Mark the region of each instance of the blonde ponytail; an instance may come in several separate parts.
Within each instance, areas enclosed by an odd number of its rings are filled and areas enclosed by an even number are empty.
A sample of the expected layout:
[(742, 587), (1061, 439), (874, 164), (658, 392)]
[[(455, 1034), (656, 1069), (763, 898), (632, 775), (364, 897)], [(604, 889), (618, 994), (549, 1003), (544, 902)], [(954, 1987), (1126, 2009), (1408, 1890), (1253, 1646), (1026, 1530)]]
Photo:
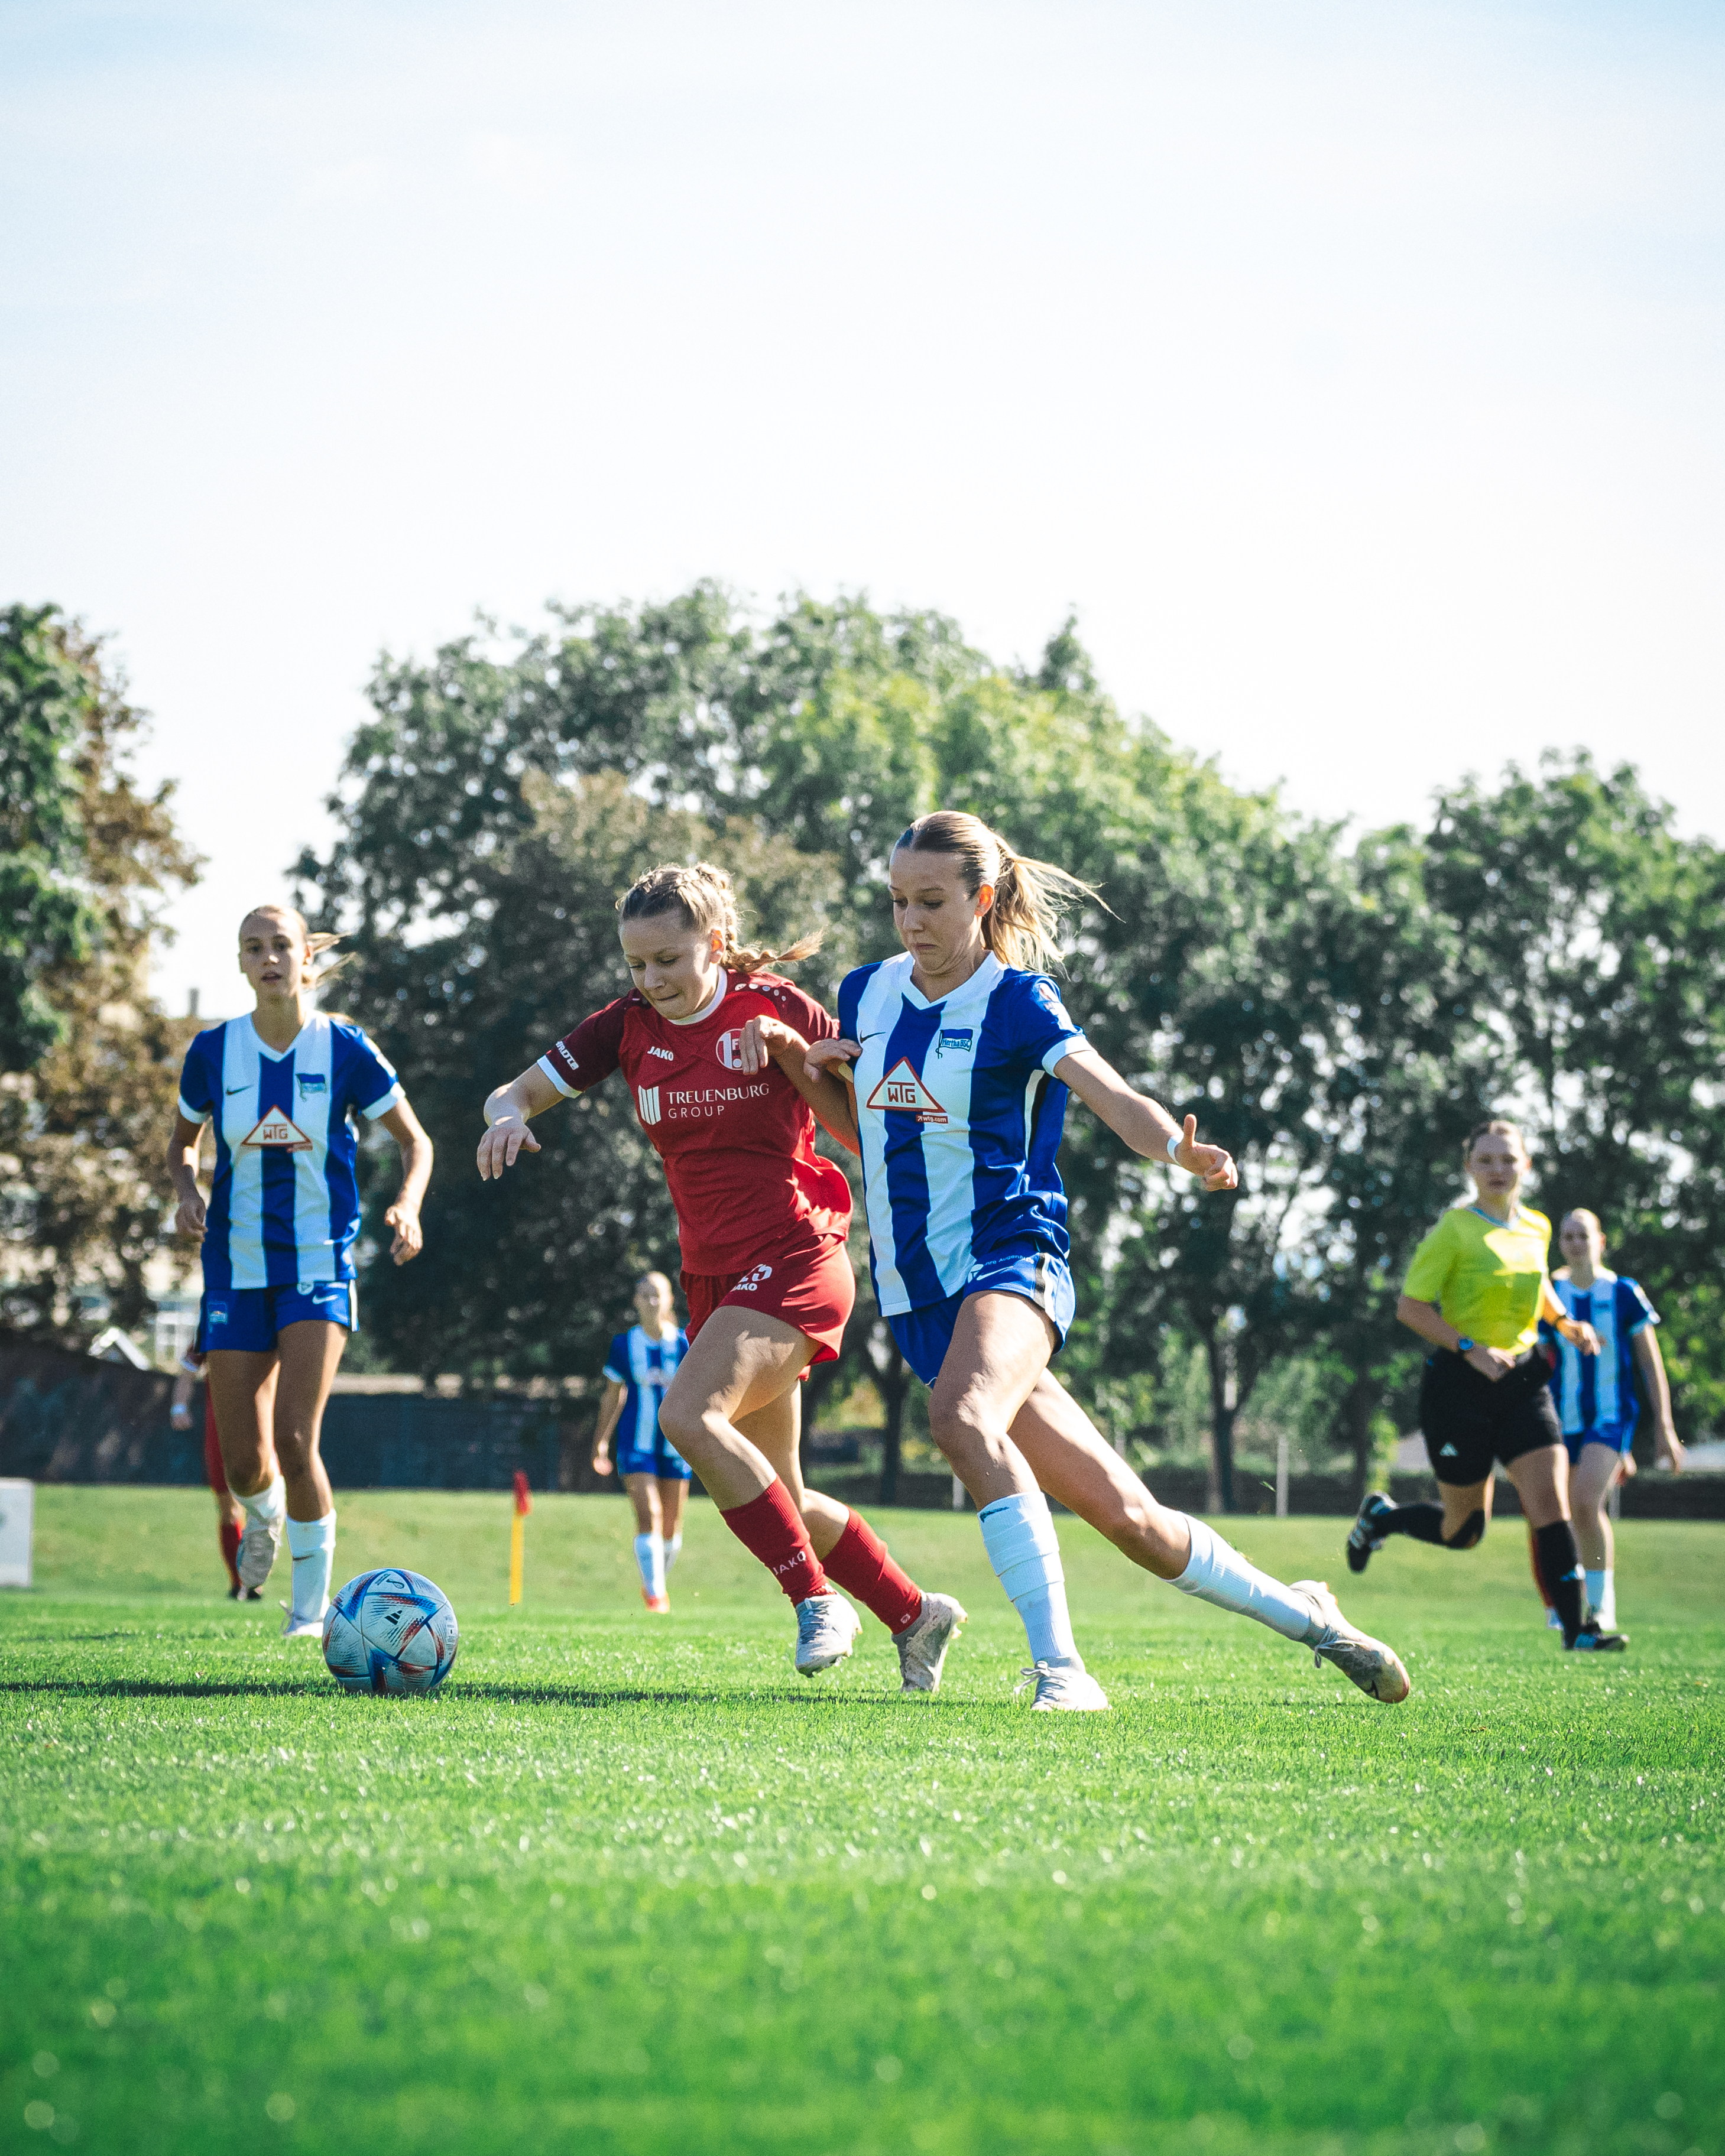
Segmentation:
[(1093, 903), (1109, 911), (1096, 888), (1050, 863), (1015, 855), (1004, 839), (979, 819), (965, 812), (938, 811), (917, 819), (900, 836), (893, 850), (950, 855), (957, 860), (965, 888), (973, 896), (985, 883), (993, 887), (993, 901), (979, 924), (987, 947), (1004, 965), (1034, 972), (1065, 971), (1055, 939), (1062, 912), (1070, 906)]
[(616, 903), (622, 921), (645, 919), (670, 911), (679, 914), (685, 927), (703, 932), (717, 930), (723, 939), (720, 961), (727, 968), (745, 973), (773, 970), (810, 956), (820, 948), (823, 938), (819, 932), (801, 937), (779, 951), (742, 944), (737, 910), (731, 878), (724, 870), (704, 861), (691, 865), (665, 864), (645, 872)]

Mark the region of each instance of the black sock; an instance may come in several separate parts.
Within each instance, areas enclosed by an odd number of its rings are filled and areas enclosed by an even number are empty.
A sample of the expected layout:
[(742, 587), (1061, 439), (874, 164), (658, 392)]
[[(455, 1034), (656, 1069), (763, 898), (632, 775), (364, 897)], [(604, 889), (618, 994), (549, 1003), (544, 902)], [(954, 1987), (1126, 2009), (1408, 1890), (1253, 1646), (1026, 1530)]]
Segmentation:
[(1537, 1530), (1535, 1536), (1540, 1572), (1562, 1623), (1566, 1645), (1572, 1645), (1587, 1619), (1584, 1569), (1571, 1522), (1560, 1519)]
[(1404, 1533), (1427, 1543), (1442, 1544), (1443, 1506), (1426, 1501), (1392, 1507), (1380, 1513), (1371, 1524), (1375, 1532), (1384, 1534)]

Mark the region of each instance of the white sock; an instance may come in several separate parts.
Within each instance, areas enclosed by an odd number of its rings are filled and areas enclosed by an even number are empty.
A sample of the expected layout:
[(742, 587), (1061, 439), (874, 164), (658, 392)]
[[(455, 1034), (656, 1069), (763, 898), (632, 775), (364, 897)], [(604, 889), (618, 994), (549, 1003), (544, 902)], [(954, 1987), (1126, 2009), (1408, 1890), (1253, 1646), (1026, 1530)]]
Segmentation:
[(285, 1479), (279, 1476), (260, 1492), (238, 1499), (249, 1521), (266, 1525), (279, 1525), (285, 1517)]
[(1612, 1629), (1615, 1624), (1615, 1570), (1611, 1567), (1600, 1569), (1587, 1569), (1584, 1573), (1586, 1594), (1589, 1604), (1604, 1629)]
[(667, 1576), (680, 1553), (683, 1544), (682, 1536), (680, 1532), (664, 1542), (664, 1561), (665, 1571)]
[(1316, 1619), (1309, 1601), (1255, 1568), (1214, 1533), (1204, 1522), (1188, 1517), (1192, 1548), (1187, 1568), (1170, 1584), (1186, 1594), (1194, 1595), (1220, 1608), (1255, 1619), (1285, 1637), (1305, 1644), (1324, 1630)]
[(336, 1539), (336, 1516), (333, 1510), (321, 1518), (311, 1522), (286, 1521), (286, 1533), (292, 1564), (292, 1615), (296, 1619), (321, 1619), (327, 1605)]
[(634, 1538), (634, 1554), (645, 1593), (657, 1599), (665, 1595), (665, 1548), (661, 1537), (653, 1533), (638, 1533)]
[(1057, 1540), (1046, 1499), (1040, 1491), (1013, 1494), (982, 1509), (978, 1517), (991, 1564), (1024, 1625), (1033, 1661), (1084, 1668), (1071, 1630)]

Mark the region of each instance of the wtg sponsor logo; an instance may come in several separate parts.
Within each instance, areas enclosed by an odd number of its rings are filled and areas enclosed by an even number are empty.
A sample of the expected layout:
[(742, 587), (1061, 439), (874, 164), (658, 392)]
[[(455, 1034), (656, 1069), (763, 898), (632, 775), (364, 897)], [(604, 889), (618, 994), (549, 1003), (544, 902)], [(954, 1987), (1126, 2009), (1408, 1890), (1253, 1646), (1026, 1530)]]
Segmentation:
[(280, 1108), (270, 1111), (241, 1142), (244, 1147), (294, 1151), (314, 1149), (313, 1142)]
[(868, 1109), (877, 1111), (898, 1111), (913, 1113), (922, 1124), (942, 1125), (949, 1121), (947, 1112), (926, 1086), (906, 1058), (902, 1058), (879, 1082), (865, 1104)]

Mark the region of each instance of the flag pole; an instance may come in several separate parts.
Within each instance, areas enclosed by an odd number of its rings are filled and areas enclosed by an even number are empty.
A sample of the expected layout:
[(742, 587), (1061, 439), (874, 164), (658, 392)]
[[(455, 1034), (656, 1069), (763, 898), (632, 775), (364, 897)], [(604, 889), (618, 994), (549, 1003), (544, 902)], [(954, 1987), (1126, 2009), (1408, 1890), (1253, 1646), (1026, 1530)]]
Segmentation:
[(525, 1517), (531, 1508), (531, 1498), (526, 1476), (523, 1471), (516, 1471), (514, 1478), (514, 1507), (511, 1520), (509, 1600), (511, 1609), (522, 1601), (524, 1571)]

